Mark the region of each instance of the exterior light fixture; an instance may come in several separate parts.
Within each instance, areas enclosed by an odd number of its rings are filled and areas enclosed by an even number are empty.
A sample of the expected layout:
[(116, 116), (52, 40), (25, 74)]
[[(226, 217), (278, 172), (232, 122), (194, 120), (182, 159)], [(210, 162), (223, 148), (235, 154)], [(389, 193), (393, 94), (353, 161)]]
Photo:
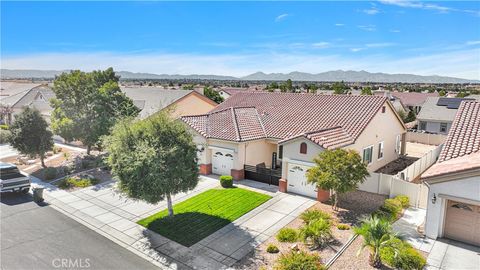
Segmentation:
[(205, 149), (203, 145), (197, 145), (197, 149), (199, 152), (203, 152)]
[(437, 200), (436, 194), (434, 192), (432, 199), (431, 198), (432, 204), (435, 204)]

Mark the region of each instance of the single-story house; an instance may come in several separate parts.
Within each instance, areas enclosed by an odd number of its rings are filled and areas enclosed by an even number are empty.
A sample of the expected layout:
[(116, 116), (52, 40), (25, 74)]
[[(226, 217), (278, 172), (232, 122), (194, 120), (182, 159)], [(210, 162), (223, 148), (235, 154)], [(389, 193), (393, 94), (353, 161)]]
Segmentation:
[(409, 92), (401, 92), (395, 91), (390, 93), (394, 98), (400, 99), (404, 106), (406, 106), (409, 110), (413, 110), (417, 115), (419, 113), (422, 108), (423, 103), (424, 104), (428, 97), (438, 97), (438, 93), (436, 92), (431, 93)]
[(418, 130), (426, 131), (431, 133), (442, 134), (448, 134), (449, 131), (455, 118), (456, 114), (461, 102), (465, 100), (474, 100), (467, 98), (456, 98), (434, 97), (428, 97), (424, 104), (423, 104), (420, 112), (417, 116), (418, 126)]
[[(49, 100), (54, 97), (54, 93), (48, 85), (26, 84), (12, 85), (13, 89), (24, 89), (13, 94), (8, 96), (3, 96), (0, 100), (0, 104), (2, 112), (2, 122), (6, 124), (11, 124), (15, 119), (15, 115), (19, 114), (23, 109), (23, 107), (28, 106), (35, 108), (40, 111), (43, 117), (49, 122), (51, 113), (53, 109), (50, 105)], [(4, 87), (3, 82), (1, 87)], [(25, 90), (23, 87), (27, 87)], [(34, 86), (31, 88), (29, 87)]]
[(326, 149), (344, 148), (356, 150), (367, 164), (369, 171), (374, 171), (399, 157), (405, 150), (405, 139), (406, 129), (402, 121), (387, 98), (379, 96), (327, 95), (288, 93), (249, 92), (245, 93), (237, 93), (207, 114), (192, 116), (185, 116), (181, 118), (193, 131), (195, 142), (199, 150), (199, 165), (201, 174), (231, 175), (238, 180), (245, 178), (246, 168), (261, 168), (275, 170), (281, 174), (282, 182), (288, 183), (288, 191), (316, 198), (317, 192), (314, 187), (306, 183), (305, 172), (313, 165), (313, 158)]
[(152, 87), (121, 87), (122, 91), (130, 98), (131, 98), (136, 106), (141, 109), (140, 118), (145, 118), (159, 111), (166, 109), (173, 109), (172, 113), (174, 117), (178, 117), (186, 115), (194, 115), (207, 113), (214, 108), (218, 104), (194, 90), (175, 90)]
[(390, 91), (386, 91), (380, 90), (382, 91), (374, 91), (374, 95), (384, 96), (388, 98), (394, 107), (397, 112), (401, 112), (405, 114), (405, 115), (409, 112), (409, 108), (400, 100), (402, 99), (396, 98), (396, 97), (392, 95)]
[(437, 162), (424, 173), (421, 178), (429, 188), (429, 196), (425, 226), (425, 233), (427, 237), (435, 239), (439, 237), (445, 237), (471, 244), (480, 246), (480, 101), (462, 101)]

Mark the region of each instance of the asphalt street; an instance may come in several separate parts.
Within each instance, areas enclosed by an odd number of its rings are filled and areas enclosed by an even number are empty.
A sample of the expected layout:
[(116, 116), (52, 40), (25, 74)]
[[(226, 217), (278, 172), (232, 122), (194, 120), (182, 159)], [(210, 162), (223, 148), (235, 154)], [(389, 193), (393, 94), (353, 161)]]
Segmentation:
[(1, 269), (19, 269), (23, 270), (32, 269), (139, 269), (159, 269), (151, 263), (125, 249), (101, 235), (64, 215), (47, 205), (41, 206), (32, 201), (31, 193), (26, 195), (9, 193), (2, 193), (0, 206), (1, 214), (1, 221), (0, 242), (1, 246), (0, 261)]

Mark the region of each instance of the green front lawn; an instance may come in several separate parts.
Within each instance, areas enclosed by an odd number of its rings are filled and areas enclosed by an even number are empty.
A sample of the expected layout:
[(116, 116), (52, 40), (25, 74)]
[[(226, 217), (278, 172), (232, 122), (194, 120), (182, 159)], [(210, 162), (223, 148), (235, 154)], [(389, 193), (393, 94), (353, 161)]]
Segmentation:
[(229, 188), (225, 189), (211, 189), (173, 206), (175, 217), (169, 218), (167, 209), (139, 221), (138, 224), (148, 228), (176, 242), (188, 247), (194, 244), (252, 210), (272, 198), (267, 195), (239, 188)]

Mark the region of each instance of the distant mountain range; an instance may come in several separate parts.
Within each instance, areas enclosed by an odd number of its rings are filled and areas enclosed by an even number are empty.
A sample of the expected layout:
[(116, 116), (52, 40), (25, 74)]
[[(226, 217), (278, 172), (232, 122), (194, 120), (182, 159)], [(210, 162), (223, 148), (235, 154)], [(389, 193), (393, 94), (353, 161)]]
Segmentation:
[[(173, 75), (163, 74), (137, 73), (125, 71), (120, 71), (116, 73), (123, 79), (180, 79), (203, 80), (239, 80), (262, 81), (284, 81), (288, 79), (295, 81), (336, 81), (357, 82), (373, 82), (396, 83), (480, 83), (480, 80), (472, 80), (442, 76), (424, 76), (409, 74), (400, 74), (372, 73), (365, 71), (349, 71), (337, 70), (314, 74), (301, 72), (281, 73), (271, 73), (267, 74), (262, 72), (257, 72), (243, 77), (239, 77), (215, 75)], [(32, 78), (37, 79), (50, 79), (66, 71), (46, 70), (19, 70), (1, 69), (1, 79), (28, 79)]]

